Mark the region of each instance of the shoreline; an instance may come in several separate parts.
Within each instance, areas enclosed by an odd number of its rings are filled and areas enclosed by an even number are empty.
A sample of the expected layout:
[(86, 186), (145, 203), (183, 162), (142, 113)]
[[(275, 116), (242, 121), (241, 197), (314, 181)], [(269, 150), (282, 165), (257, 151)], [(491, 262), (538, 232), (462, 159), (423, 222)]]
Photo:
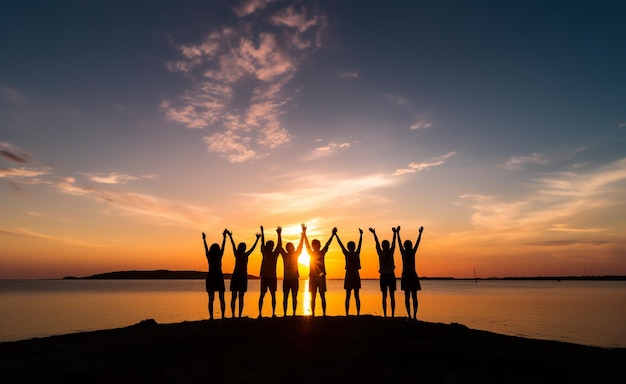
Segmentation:
[(360, 381), (368, 383), (425, 381), (430, 382), (566, 382), (617, 382), (626, 377), (626, 348), (604, 348), (554, 341), (530, 339), (471, 329), (461, 324), (448, 324), (417, 321), (407, 322), (405, 318), (387, 318), (370, 315), (363, 316), (250, 318), (190, 321), (181, 323), (159, 324), (149, 319), (128, 327), (55, 336), (0, 343), (0, 375), (4, 383), (13, 382), (57, 381), (124, 382), (203, 380), (250, 383), (277, 382), (315, 382)]

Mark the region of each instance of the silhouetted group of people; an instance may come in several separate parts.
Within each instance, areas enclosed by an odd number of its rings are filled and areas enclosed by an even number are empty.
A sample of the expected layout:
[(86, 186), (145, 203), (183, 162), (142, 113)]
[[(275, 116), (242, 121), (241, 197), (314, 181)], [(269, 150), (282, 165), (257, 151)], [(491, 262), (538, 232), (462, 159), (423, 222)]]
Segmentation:
[[(231, 316), (235, 318), (235, 310), (238, 299), (238, 317), (242, 316), (245, 294), (248, 282), (248, 260), (261, 238), (260, 295), (258, 305), (260, 319), (266, 293), (270, 291), (272, 308), (272, 317), (275, 317), (277, 281), (276, 268), (279, 255), (283, 260), (283, 312), (287, 317), (289, 297), (291, 293), (292, 316), (296, 313), (299, 284), (298, 260), (305, 245), (310, 258), (309, 267), (309, 286), (312, 316), (315, 316), (317, 293), (320, 297), (322, 314), (326, 316), (326, 279), (325, 256), (335, 236), (345, 258), (345, 269), (344, 288), (346, 292), (345, 311), (348, 317), (351, 297), (354, 293), (357, 317), (360, 313), (360, 302), (359, 291), (361, 287), (360, 269), (361, 265), (360, 258), (363, 230), (359, 228), (359, 237), (358, 246), (353, 240), (344, 245), (339, 236), (337, 228), (333, 228), (331, 235), (323, 247), (318, 239), (314, 239), (309, 243), (306, 231), (308, 226), (302, 224), (301, 238), (297, 247), (291, 242), (282, 245), (282, 227), (277, 227), (277, 243), (271, 240), (265, 241), (265, 233), (262, 225), (253, 245), (248, 249), (246, 243), (242, 242), (235, 246), (231, 230), (224, 229), (221, 246), (217, 243), (207, 246), (205, 232), (202, 236), (209, 268), (206, 280), (206, 290), (209, 298), (208, 307), (210, 319), (213, 319), (215, 292), (219, 295), (221, 314), (225, 318), (225, 284), (222, 269), (222, 261), (227, 236), (230, 240), (235, 258), (235, 266), (230, 280), (231, 302)], [(400, 226), (392, 228), (393, 239), (380, 242), (374, 228), (368, 228), (374, 237), (379, 261), (380, 287), (382, 294), (383, 315), (387, 317), (387, 296), (389, 295), (391, 307), (391, 316), (395, 317), (395, 292), (397, 288), (394, 255), (396, 242), (399, 246), (402, 259), (401, 288), (405, 293), (405, 305), (409, 319), (416, 319), (418, 306), (417, 291), (422, 290), (415, 266), (416, 253), (421, 240), (423, 227), (419, 227), (419, 234), (414, 245), (409, 239), (403, 243), (400, 237)]]

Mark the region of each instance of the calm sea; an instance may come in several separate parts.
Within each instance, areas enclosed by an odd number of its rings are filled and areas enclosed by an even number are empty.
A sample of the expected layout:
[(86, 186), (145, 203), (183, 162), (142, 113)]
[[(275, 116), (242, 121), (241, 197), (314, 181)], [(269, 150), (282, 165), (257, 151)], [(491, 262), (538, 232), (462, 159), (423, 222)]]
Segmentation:
[[(528, 281), (486, 280), (475, 282), (471, 280), (423, 280), (419, 298), (418, 318), (424, 321), (446, 323), (460, 323), (472, 328), (510, 335), (562, 341), (604, 347), (626, 347), (626, 281)], [(152, 317), (159, 323), (170, 323), (208, 319), (207, 295), (204, 289), (204, 280), (0, 280), (0, 342), (103, 329), (124, 327)], [(382, 315), (381, 296), (377, 280), (363, 280), (361, 292), (361, 314)], [(345, 294), (342, 280), (330, 280), (327, 295), (327, 315), (343, 317)], [(244, 316), (254, 317), (258, 316), (259, 280), (251, 280), (245, 298)], [(301, 281), (297, 314), (302, 315), (311, 313), (305, 281)], [(406, 316), (403, 291), (396, 291), (396, 316)], [(263, 316), (271, 316), (271, 296), (267, 294), (264, 301)], [(277, 315), (282, 316), (282, 290), (277, 295)], [(230, 292), (226, 292), (226, 317), (230, 317)], [(350, 304), (350, 315), (356, 314), (354, 297)], [(216, 296), (215, 315), (220, 318), (219, 302)], [(319, 298), (316, 313), (321, 314)]]

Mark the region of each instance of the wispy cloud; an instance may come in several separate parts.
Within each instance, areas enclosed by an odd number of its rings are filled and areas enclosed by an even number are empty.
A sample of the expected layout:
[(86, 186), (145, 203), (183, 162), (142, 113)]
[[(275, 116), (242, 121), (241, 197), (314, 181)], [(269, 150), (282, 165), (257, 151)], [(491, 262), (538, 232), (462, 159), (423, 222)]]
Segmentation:
[(19, 227), (14, 229), (4, 228), (0, 227), (0, 233), (8, 235), (23, 237), (34, 239), (43, 240), (73, 245), (93, 247), (104, 247), (105, 245), (100, 244), (96, 244), (65, 236), (58, 236), (46, 234)]
[(599, 167), (582, 170), (578, 173), (570, 172), (563, 172), (544, 177), (537, 179), (537, 183), (541, 186), (540, 192), (545, 196), (566, 197), (574, 197), (581, 200), (591, 197), (596, 197), (601, 196), (606, 193), (617, 191), (616, 186), (618, 183), (626, 181), (626, 158), (624, 158)]
[(39, 177), (52, 174), (52, 167), (48, 166), (42, 166), (40, 162), (34, 160), (32, 155), (29, 152), (7, 142), (0, 142), (0, 157), (13, 163), (24, 165), (19, 167), (0, 167), (0, 179), (7, 179), (10, 187), (17, 195), (22, 196), (26, 195), (22, 185), (25, 184), (42, 184), (47, 182)]
[(444, 164), (447, 160), (455, 156), (456, 152), (453, 151), (448, 153), (441, 156), (435, 157), (432, 161), (419, 163), (410, 163), (407, 168), (396, 169), (392, 176), (397, 176), (410, 173), (413, 173), (425, 170), (429, 170), (430, 168)]
[(246, 16), (255, 12), (258, 10), (262, 10), (266, 8), (268, 4), (269, 4), (278, 0), (242, 0), (236, 5), (232, 7), (233, 11), (237, 16), (242, 17)]
[(346, 142), (342, 143), (331, 142), (326, 145), (319, 147), (315, 148), (302, 158), (305, 161), (309, 161), (332, 155), (338, 151), (350, 148), (351, 144)]
[(233, 8), (236, 15), (242, 18), (244, 22), (221, 27), (209, 33), (202, 42), (182, 44), (178, 47), (182, 59), (167, 63), (168, 70), (182, 72), (194, 80), (194, 85), (176, 100), (166, 100), (160, 105), (168, 119), (194, 129), (212, 129), (213, 133), (203, 137), (209, 151), (220, 154), (232, 162), (242, 162), (264, 155), (265, 152), (289, 142), (292, 135), (281, 125), (280, 118), (292, 96), (285, 94), (284, 87), (292, 80), (300, 65), (320, 44), (320, 32), (325, 24), (323, 16), (302, 3), (289, 4), (268, 10), (270, 1), (246, 1)]
[(115, 103), (112, 104), (112, 105), (115, 110), (115, 111), (120, 112), (124, 112), (128, 110), (128, 108), (119, 104)]
[(417, 119), (410, 127), (411, 130), (418, 130), (422, 129), (429, 128), (433, 125), (433, 123), (422, 116), (418, 116)]
[(472, 202), (473, 213), (470, 220), (477, 227), (498, 231), (505, 229), (510, 232), (520, 230), (575, 232), (596, 232), (599, 228), (578, 229), (565, 220), (577, 217), (582, 221), (589, 212), (610, 212), (613, 207), (623, 205), (623, 185), (626, 181), (626, 158), (593, 168), (589, 168), (578, 172), (561, 172), (535, 179), (531, 184), (532, 190), (524, 194), (524, 199), (512, 201), (502, 201), (496, 196), (466, 195), (461, 197)]
[(207, 217), (212, 217), (205, 208), (181, 202), (161, 198), (147, 194), (127, 192), (123, 192), (92, 187), (88, 187), (77, 185), (75, 178), (66, 178), (53, 184), (53, 185), (59, 192), (71, 195), (86, 197), (105, 204), (108, 208), (116, 210), (120, 213), (134, 215), (148, 219), (153, 223), (166, 225), (179, 224), (194, 226), (206, 224)]
[(335, 205), (339, 200), (344, 207), (361, 203), (376, 198), (371, 195), (375, 190), (393, 185), (397, 181), (385, 175), (368, 175), (353, 177), (331, 177), (327, 175), (309, 175), (305, 177), (294, 178), (289, 181), (294, 185), (315, 186), (286, 191), (244, 195), (253, 198), (252, 205), (272, 214), (283, 213), (288, 213), (296, 215), (315, 211)]
[(553, 224), (553, 225), (545, 230), (550, 231), (559, 232), (582, 233), (596, 233), (606, 231), (606, 229), (604, 228), (573, 228), (566, 224)]
[(578, 245), (591, 246), (598, 246), (605, 245), (611, 243), (608, 241), (602, 240), (592, 241), (588, 241), (577, 239), (566, 239), (562, 240), (549, 240), (537, 242), (529, 243), (529, 245), (537, 246), (560, 247), (569, 247)]
[(343, 78), (350, 78), (348, 79), (358, 78), (359, 76), (359, 72), (357, 71), (345, 71), (347, 72), (343, 72), (339, 73), (339, 76)]
[(28, 169), (23, 167), (21, 168), (0, 168), (0, 178), (31, 178), (48, 174), (50, 174), (51, 168), (48, 167), (35, 169)]
[(0, 142), (0, 155), (7, 160), (17, 163), (24, 164), (31, 163), (33, 160), (31, 155), (26, 151), (16, 146), (6, 142)]
[(12, 88), (8, 87), (2, 87), (0, 90), (0, 94), (3, 100), (8, 101), (14, 103), (21, 103), (25, 100), (25, 96), (20, 92)]
[(500, 167), (510, 170), (518, 170), (522, 169), (525, 165), (530, 164), (535, 164), (544, 165), (548, 163), (548, 160), (546, 156), (537, 153), (533, 153), (526, 156), (522, 156), (512, 157), (503, 164), (500, 165)]
[(121, 174), (116, 172), (109, 173), (83, 173), (90, 180), (97, 183), (110, 184), (124, 184), (130, 181), (141, 179), (153, 179), (157, 176), (152, 175), (142, 176), (134, 176), (125, 174)]
[(407, 103), (407, 99), (399, 95), (387, 93), (382, 93), (382, 96), (393, 103), (398, 106), (405, 106)]
[[(12, 180), (18, 179), (21, 184), (42, 185), (49, 185), (61, 193), (94, 200), (104, 204), (109, 209), (115, 210), (122, 214), (132, 215), (149, 220), (153, 223), (166, 225), (170, 224), (196, 226), (206, 224), (208, 216), (217, 221), (214, 215), (210, 215), (205, 208), (141, 193), (123, 192), (91, 186), (80, 185), (75, 177), (61, 177), (54, 175), (52, 167), (41, 167), (36, 169), (18, 168), (0, 168), (0, 178), (6, 178)], [(123, 184), (133, 180), (155, 178), (155, 175), (134, 176), (115, 172), (109, 173), (80, 173), (86, 176), (89, 181), (100, 184), (109, 185)], [(16, 157), (20, 162), (26, 161), (25, 151), (16, 149), (12, 146), (6, 145), (2, 148), (10, 148), (12, 153), (22, 154), (10, 157), (14, 162)], [(19, 188), (16, 184), (13, 188)]]

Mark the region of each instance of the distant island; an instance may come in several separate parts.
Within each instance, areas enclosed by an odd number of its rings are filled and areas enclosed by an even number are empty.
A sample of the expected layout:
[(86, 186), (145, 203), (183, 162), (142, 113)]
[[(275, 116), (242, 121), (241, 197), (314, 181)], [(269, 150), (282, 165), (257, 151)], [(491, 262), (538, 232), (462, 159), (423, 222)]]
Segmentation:
[[(62, 278), (65, 280), (78, 279), (206, 279), (207, 272), (197, 271), (143, 270), (133, 270), (129, 271), (120, 271), (97, 274), (85, 277), (67, 276)], [(524, 277), (505, 277), (499, 278), (495, 277), (485, 278), (465, 278), (443, 277), (420, 277), (420, 279), (427, 280), (473, 280), (477, 281), (500, 280), (550, 280), (554, 281), (571, 280), (604, 281), (626, 281), (626, 276), (617, 276), (610, 275), (606, 276), (546, 276)], [(230, 279), (232, 275), (231, 273), (223, 273), (225, 279)], [(248, 279), (259, 279), (259, 276), (248, 275)], [(377, 278), (364, 278), (361, 280), (377, 280)]]
[[(122, 271), (110, 272), (84, 277), (67, 276), (62, 278), (65, 280), (76, 279), (206, 279), (207, 275), (207, 272), (195, 271), (181, 271), (159, 270), (149, 270), (145, 271), (137, 270), (132, 270), (130, 271)], [(228, 273), (224, 273), (224, 279), (231, 279), (232, 274)], [(247, 275), (249, 279), (259, 279), (259, 277), (251, 275)]]

